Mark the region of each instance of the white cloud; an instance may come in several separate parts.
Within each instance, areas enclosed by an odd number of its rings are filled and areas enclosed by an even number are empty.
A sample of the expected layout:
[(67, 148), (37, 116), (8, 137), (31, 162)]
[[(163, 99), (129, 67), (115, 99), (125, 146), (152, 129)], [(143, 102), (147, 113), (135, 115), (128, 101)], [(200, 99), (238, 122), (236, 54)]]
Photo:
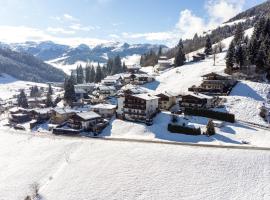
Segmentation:
[(79, 20), (71, 15), (67, 14), (64, 14), (63, 17), (65, 20), (74, 21), (79, 21)]
[(139, 33), (123, 33), (122, 36), (128, 39), (128, 38), (135, 39), (142, 38), (149, 41), (166, 41), (168, 45), (174, 44), (178, 41), (180, 37), (184, 39), (191, 38), (197, 33), (199, 34), (217, 27), (219, 25), (234, 16), (242, 10), (245, 2), (245, 0), (208, 0), (205, 4), (206, 14), (207, 12), (207, 18), (203, 18), (195, 15), (192, 11), (187, 9), (180, 12), (178, 21), (173, 29), (168, 31), (161, 32)]
[(48, 27), (47, 30), (49, 33), (55, 34), (59, 34), (72, 35), (76, 33), (75, 31), (69, 30), (64, 29), (59, 27)]
[[(58, 37), (48, 32), (35, 28), (23, 26), (0, 26), (0, 41), (2, 42), (9, 43), (13, 43), (29, 41), (47, 41), (49, 40), (57, 43), (70, 45), (72, 46), (76, 46), (83, 43), (88, 45), (90, 46), (94, 46), (100, 44), (111, 42), (112, 41), (94, 38), (82, 37)], [(20, 37), (18, 37), (18, 33), (20, 33)]]
[(210, 18), (210, 22), (208, 23), (219, 24), (228, 20), (232, 17), (234, 16), (242, 10), (245, 2), (245, 0), (209, 0), (206, 4), (206, 8), (209, 16)]

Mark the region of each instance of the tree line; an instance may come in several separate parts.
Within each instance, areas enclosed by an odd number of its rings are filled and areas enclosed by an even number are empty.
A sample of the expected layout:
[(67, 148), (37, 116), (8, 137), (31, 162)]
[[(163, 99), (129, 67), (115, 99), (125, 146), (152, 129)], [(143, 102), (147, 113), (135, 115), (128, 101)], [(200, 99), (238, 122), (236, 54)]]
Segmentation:
[(226, 72), (230, 74), (235, 70), (239, 70), (244, 72), (249, 70), (249, 66), (256, 65), (256, 72), (260, 72), (265, 73), (265, 71), (269, 80), (270, 76), (270, 18), (261, 18), (256, 24), (251, 38), (245, 36), (243, 27), (240, 23), (236, 30), (234, 38), (230, 44), (226, 57)]
[(109, 58), (106, 64), (102, 67), (99, 63), (96, 67), (92, 65), (88, 64), (87, 63), (84, 69), (81, 65), (77, 66), (76, 70), (76, 74), (72, 73), (74, 84), (91, 83), (96, 83), (101, 82), (102, 79), (109, 75), (113, 75), (118, 73), (122, 73), (127, 71), (127, 67), (124, 61), (122, 64), (121, 59), (119, 55), (113, 58)]

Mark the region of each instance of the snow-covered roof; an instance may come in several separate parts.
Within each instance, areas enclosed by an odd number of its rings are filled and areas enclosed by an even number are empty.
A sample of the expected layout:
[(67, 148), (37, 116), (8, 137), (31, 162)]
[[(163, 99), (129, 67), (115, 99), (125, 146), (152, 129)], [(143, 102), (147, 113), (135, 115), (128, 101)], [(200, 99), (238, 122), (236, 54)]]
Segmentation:
[(116, 90), (114, 86), (108, 86), (102, 85), (98, 87), (99, 90), (106, 91)]
[(84, 120), (89, 120), (97, 118), (98, 118), (102, 117), (98, 114), (92, 111), (87, 111), (89, 112), (83, 112), (77, 113), (75, 114)]
[(116, 105), (108, 104), (98, 104), (91, 106), (91, 108), (98, 109), (115, 109), (116, 107)]
[(160, 98), (152, 94), (148, 93), (141, 93), (143, 94), (138, 94), (132, 95), (135, 97), (146, 100), (151, 100), (158, 99)]
[(214, 97), (210, 96), (204, 94), (198, 93), (189, 93), (186, 95), (190, 95), (197, 98), (204, 99), (214, 99), (212, 98)]
[(80, 88), (75, 88), (75, 93), (82, 93), (83, 94), (87, 93), (84, 89)]
[(66, 114), (79, 112), (77, 110), (66, 108), (54, 108), (53, 110), (58, 113), (61, 114)]

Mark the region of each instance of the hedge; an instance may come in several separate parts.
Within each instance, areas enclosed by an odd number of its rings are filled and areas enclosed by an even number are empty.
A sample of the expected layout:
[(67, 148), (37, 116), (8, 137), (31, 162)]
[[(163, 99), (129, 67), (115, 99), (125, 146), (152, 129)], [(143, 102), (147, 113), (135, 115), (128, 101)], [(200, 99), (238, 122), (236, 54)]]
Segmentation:
[(234, 123), (235, 121), (235, 115), (233, 114), (227, 113), (216, 111), (204, 109), (199, 109), (185, 108), (184, 112), (186, 115), (190, 115), (199, 116), (210, 118), (223, 121)]
[(178, 125), (176, 125), (168, 124), (168, 131), (175, 133), (177, 133), (189, 135), (201, 135), (201, 130), (199, 127), (198, 129), (194, 128), (186, 127)]

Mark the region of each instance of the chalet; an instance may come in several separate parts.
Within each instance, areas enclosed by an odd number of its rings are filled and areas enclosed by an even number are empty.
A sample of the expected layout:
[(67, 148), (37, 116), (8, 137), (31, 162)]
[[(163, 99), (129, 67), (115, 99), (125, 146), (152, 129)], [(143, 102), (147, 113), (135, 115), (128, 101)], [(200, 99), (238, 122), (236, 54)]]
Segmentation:
[(102, 86), (98, 86), (96, 92), (100, 99), (104, 99), (108, 97), (113, 96), (116, 94), (116, 88), (114, 86), (110, 86), (100, 85)]
[(26, 110), (22, 109), (18, 109), (17, 111), (10, 112), (9, 117), (9, 122), (12, 124), (16, 123), (15, 124), (28, 122), (31, 121), (31, 115), (28, 115), (30, 114), (24, 111)]
[(194, 86), (190, 88), (189, 87), (189, 91), (194, 91), (199, 92), (204, 94), (213, 95), (226, 95), (230, 92), (232, 88), (235, 84), (236, 82), (231, 76), (227, 75), (222, 75), (217, 73), (211, 72), (213, 73), (206, 74), (202, 76), (203, 80), (202, 84), (198, 87)]
[(115, 114), (116, 110), (116, 105), (108, 104), (98, 104), (91, 106), (91, 108), (90, 109), (95, 112), (99, 114), (103, 117), (105, 118), (109, 118), (113, 116)]
[(79, 88), (75, 88), (75, 93), (77, 102), (78, 100), (87, 99), (88, 98), (87, 91), (83, 89)]
[(156, 66), (157, 70), (161, 71), (166, 69), (172, 66), (172, 64), (171, 60), (170, 60), (165, 56), (161, 56), (158, 60), (158, 64)]
[(133, 79), (133, 83), (138, 85), (142, 85), (146, 83), (148, 83), (154, 81), (154, 77), (150, 76), (146, 74), (134, 74), (135, 77)]
[(118, 75), (114, 75), (112, 76), (108, 76), (101, 81), (102, 84), (106, 86), (115, 86), (117, 88), (121, 87), (123, 82), (122, 76)]
[(77, 113), (71, 116), (68, 121), (66, 125), (73, 129), (78, 129), (84, 131), (88, 131), (99, 132), (104, 128), (105, 128), (108, 123), (108, 121), (104, 120), (100, 115), (92, 111), (87, 111), (89, 112), (83, 112)]
[(57, 124), (61, 124), (65, 122), (73, 115), (78, 112), (78, 111), (70, 109), (60, 108), (54, 108), (51, 113), (51, 123)]
[(81, 84), (78, 84), (74, 86), (75, 88), (75, 92), (77, 89), (81, 89), (87, 92), (88, 93), (92, 93), (93, 92), (95, 88), (95, 84), (93, 83), (85, 83)]
[(30, 111), (33, 119), (35, 119), (40, 122), (45, 121), (50, 119), (52, 113), (52, 109), (50, 108), (44, 108), (42, 109), (33, 109)]
[(197, 54), (192, 56), (193, 58), (193, 62), (197, 62), (205, 59), (205, 54), (201, 53), (197, 53)]
[(123, 82), (124, 84), (128, 84), (131, 83), (132, 80), (134, 80), (135, 76), (132, 75), (134, 74), (123, 74), (122, 76)]
[(163, 92), (158, 94), (155, 96), (159, 97), (159, 109), (165, 110), (169, 110), (172, 106), (176, 104), (176, 95), (172, 95), (174, 94), (167, 92)]
[(141, 66), (137, 64), (133, 64), (135, 65), (126, 65), (127, 67), (127, 71), (130, 73), (138, 73), (141, 68)]
[(118, 105), (117, 116), (120, 118), (126, 119), (132, 121), (144, 122), (144, 123), (148, 124), (152, 124), (153, 117), (154, 117), (159, 110), (158, 107), (158, 101), (159, 97), (153, 95), (148, 93), (144, 93), (140, 94), (136, 94), (132, 95), (127, 94), (122, 97), (123, 98), (118, 98)]
[(179, 102), (179, 106), (182, 108), (209, 108), (214, 107), (217, 99), (214, 97), (213, 97), (198, 93), (192, 93), (190, 94), (184, 95), (182, 96), (180, 101)]
[(29, 108), (42, 108), (46, 107), (46, 101), (47, 97), (43, 96), (45, 97), (34, 97), (28, 98), (28, 102)]

